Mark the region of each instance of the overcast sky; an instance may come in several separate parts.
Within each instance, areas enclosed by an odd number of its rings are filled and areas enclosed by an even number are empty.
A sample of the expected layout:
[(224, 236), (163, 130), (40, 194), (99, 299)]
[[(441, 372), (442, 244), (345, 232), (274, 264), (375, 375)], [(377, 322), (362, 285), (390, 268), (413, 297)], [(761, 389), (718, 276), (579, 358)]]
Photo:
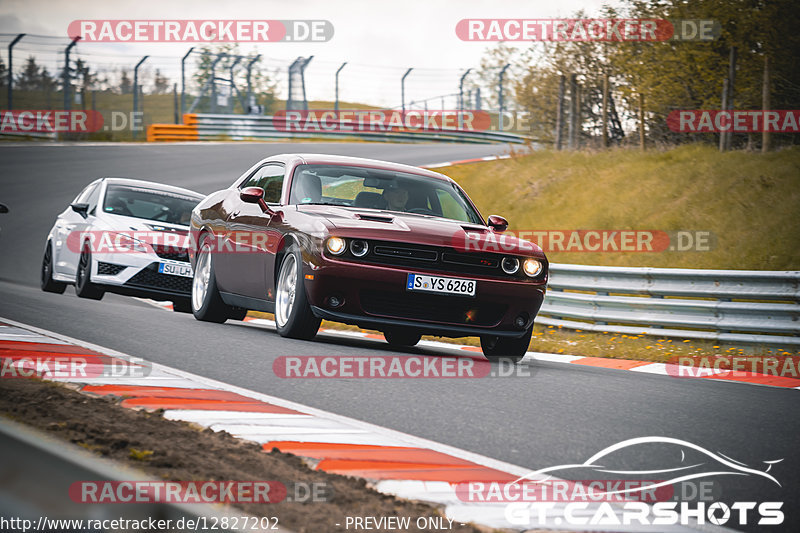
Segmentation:
[[(325, 43), (287, 43), (243, 44), (240, 49), (245, 53), (255, 48), (266, 58), (265, 65), (282, 70), (282, 93), (285, 89), (285, 65), (299, 56), (315, 55), (306, 72), (306, 86), (309, 99), (333, 99), (334, 72), (343, 61), (349, 62), (340, 77), (340, 99), (389, 106), (398, 105), (400, 100), (400, 77), (408, 66), (416, 69), (407, 80), (406, 101), (457, 92), (460, 72), (469, 67), (477, 67), (488, 43), (460, 41), (455, 34), (455, 24), (463, 18), (565, 18), (580, 9), (596, 15), (604, 4), (617, 5), (617, 0), (466, 0), (448, 1), (426, 0), (380, 0), (368, 1), (346, 0), (200, 0), (188, 1), (156, 0), (117, 1), (109, 0), (3, 0), (0, 4), (0, 33), (25, 33), (60, 36), (67, 42), (67, 27), (71, 21), (80, 19), (325, 19), (332, 22), (335, 32), (333, 39)], [(111, 70), (116, 65), (134, 64), (138, 57), (147, 54), (153, 56), (147, 63), (152, 69), (157, 67), (172, 77), (176, 75), (179, 61), (190, 45), (180, 44), (126, 44), (82, 43), (76, 51), (92, 63)], [(25, 38), (18, 46), (17, 61), (48, 41)], [(52, 40), (46, 62), (55, 63), (58, 51), (64, 47)], [(0, 44), (7, 45), (7, 35)]]

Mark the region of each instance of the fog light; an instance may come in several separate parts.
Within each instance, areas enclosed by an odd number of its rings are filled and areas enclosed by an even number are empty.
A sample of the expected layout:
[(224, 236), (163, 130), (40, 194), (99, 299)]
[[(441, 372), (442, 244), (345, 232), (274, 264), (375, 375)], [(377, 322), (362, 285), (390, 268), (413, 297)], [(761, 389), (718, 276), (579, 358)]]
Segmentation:
[(344, 299), (337, 296), (331, 296), (327, 298), (327, 305), (331, 308), (336, 308), (342, 306), (344, 302)]
[(344, 252), (346, 248), (346, 244), (343, 238), (336, 237), (331, 237), (326, 241), (326, 246), (329, 252), (334, 255), (340, 255)]
[(527, 258), (523, 263), (523, 269), (526, 275), (530, 277), (535, 277), (542, 272), (543, 266), (541, 262), (537, 260), (532, 258)]
[(527, 324), (528, 320), (528, 316), (526, 313), (522, 313), (516, 317), (514, 322), (514, 326), (519, 329), (524, 329)]
[(354, 257), (362, 257), (368, 253), (369, 247), (367, 241), (357, 239), (350, 242), (350, 250)]
[(508, 274), (515, 274), (519, 269), (519, 260), (514, 257), (504, 257), (501, 262), (501, 266), (504, 272)]

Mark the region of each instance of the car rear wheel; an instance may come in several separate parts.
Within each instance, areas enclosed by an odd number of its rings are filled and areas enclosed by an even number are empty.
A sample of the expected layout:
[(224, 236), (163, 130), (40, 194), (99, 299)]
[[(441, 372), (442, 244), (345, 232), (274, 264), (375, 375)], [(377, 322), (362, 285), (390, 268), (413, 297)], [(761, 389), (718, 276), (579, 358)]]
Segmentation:
[(201, 240), (193, 277), (191, 303), (191, 310), (196, 320), (218, 323), (224, 323), (228, 317), (229, 309), (220, 296), (216, 283), (212, 250), (204, 235)]
[(275, 311), (276, 329), (281, 336), (285, 337), (308, 340), (312, 339), (318, 331), (321, 320), (312, 314), (303, 282), (301, 253), (297, 250), (287, 252), (281, 263), (277, 282)]
[(501, 360), (507, 360), (515, 363), (520, 361), (524, 356), (529, 346), (532, 333), (532, 326), (521, 338), (510, 338), (494, 336), (481, 336), (481, 347), (484, 355), (488, 360), (493, 362)]
[(42, 290), (46, 292), (61, 294), (66, 290), (66, 283), (56, 281), (52, 279), (53, 267), (53, 259), (52, 246), (49, 241), (46, 246), (42, 263), (41, 272), (40, 285)]
[(407, 329), (391, 329), (383, 332), (384, 337), (389, 344), (395, 346), (411, 347), (416, 345), (421, 339), (421, 334), (413, 330)]
[(75, 289), (78, 297), (87, 299), (98, 300), (102, 299), (104, 295), (104, 291), (95, 284), (91, 282), (91, 264), (92, 266), (91, 254), (87, 244), (84, 246), (80, 255), (76, 276)]

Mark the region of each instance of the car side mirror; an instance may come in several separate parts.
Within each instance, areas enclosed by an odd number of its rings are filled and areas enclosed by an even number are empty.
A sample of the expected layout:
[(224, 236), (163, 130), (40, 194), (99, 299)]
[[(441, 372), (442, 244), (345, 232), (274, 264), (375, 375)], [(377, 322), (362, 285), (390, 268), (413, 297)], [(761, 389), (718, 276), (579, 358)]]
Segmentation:
[(69, 205), (75, 213), (80, 214), (83, 218), (87, 218), (88, 214), (89, 204), (87, 203), (74, 203)]
[(0, 204), (0, 213), (8, 213), (9, 211), (8, 207), (6, 205), (2, 204)]
[(509, 223), (504, 217), (497, 215), (490, 215), (488, 218), (488, 225), (497, 232), (501, 232), (505, 231), (508, 227)]
[(273, 213), (267, 204), (264, 199), (264, 190), (259, 187), (246, 187), (240, 191), (240, 199), (246, 203), (251, 203), (259, 205), (264, 212)]

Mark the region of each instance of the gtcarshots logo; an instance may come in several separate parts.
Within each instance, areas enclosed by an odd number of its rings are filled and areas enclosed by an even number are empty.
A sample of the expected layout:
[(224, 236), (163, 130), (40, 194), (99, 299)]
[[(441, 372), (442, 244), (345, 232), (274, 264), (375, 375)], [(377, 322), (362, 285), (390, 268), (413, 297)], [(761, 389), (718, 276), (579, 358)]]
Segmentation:
[[(468, 501), (510, 501), (505, 508), (505, 519), (512, 524), (527, 527), (554, 524), (587, 527), (603, 527), (635, 524), (661, 526), (681, 524), (744, 525), (779, 525), (784, 522), (783, 501), (745, 501), (725, 502), (714, 499), (713, 494), (696, 501), (663, 500), (672, 496), (671, 488), (687, 481), (735, 476), (739, 484), (745, 476), (781, 486), (769, 470), (784, 459), (764, 461), (766, 468), (761, 470), (722, 454), (713, 452), (687, 441), (667, 437), (649, 436), (626, 440), (603, 449), (582, 463), (553, 466), (531, 472), (510, 483), (495, 486), (485, 483), (468, 482), (460, 484), (456, 490), (459, 497)], [(587, 482), (565, 481), (557, 477), (580, 475), (587, 472), (606, 476), (610, 474), (624, 477), (619, 484), (609, 480)], [(665, 465), (661, 459), (654, 461), (655, 467), (631, 468), (629, 462), (650, 457), (675, 457), (675, 465)], [(653, 476), (666, 476), (660, 480), (652, 480)]]
[(332, 22), (325, 20), (216, 20), (76, 20), (70, 23), (67, 31), (70, 38), (88, 42), (325, 42), (331, 39), (334, 32)]

